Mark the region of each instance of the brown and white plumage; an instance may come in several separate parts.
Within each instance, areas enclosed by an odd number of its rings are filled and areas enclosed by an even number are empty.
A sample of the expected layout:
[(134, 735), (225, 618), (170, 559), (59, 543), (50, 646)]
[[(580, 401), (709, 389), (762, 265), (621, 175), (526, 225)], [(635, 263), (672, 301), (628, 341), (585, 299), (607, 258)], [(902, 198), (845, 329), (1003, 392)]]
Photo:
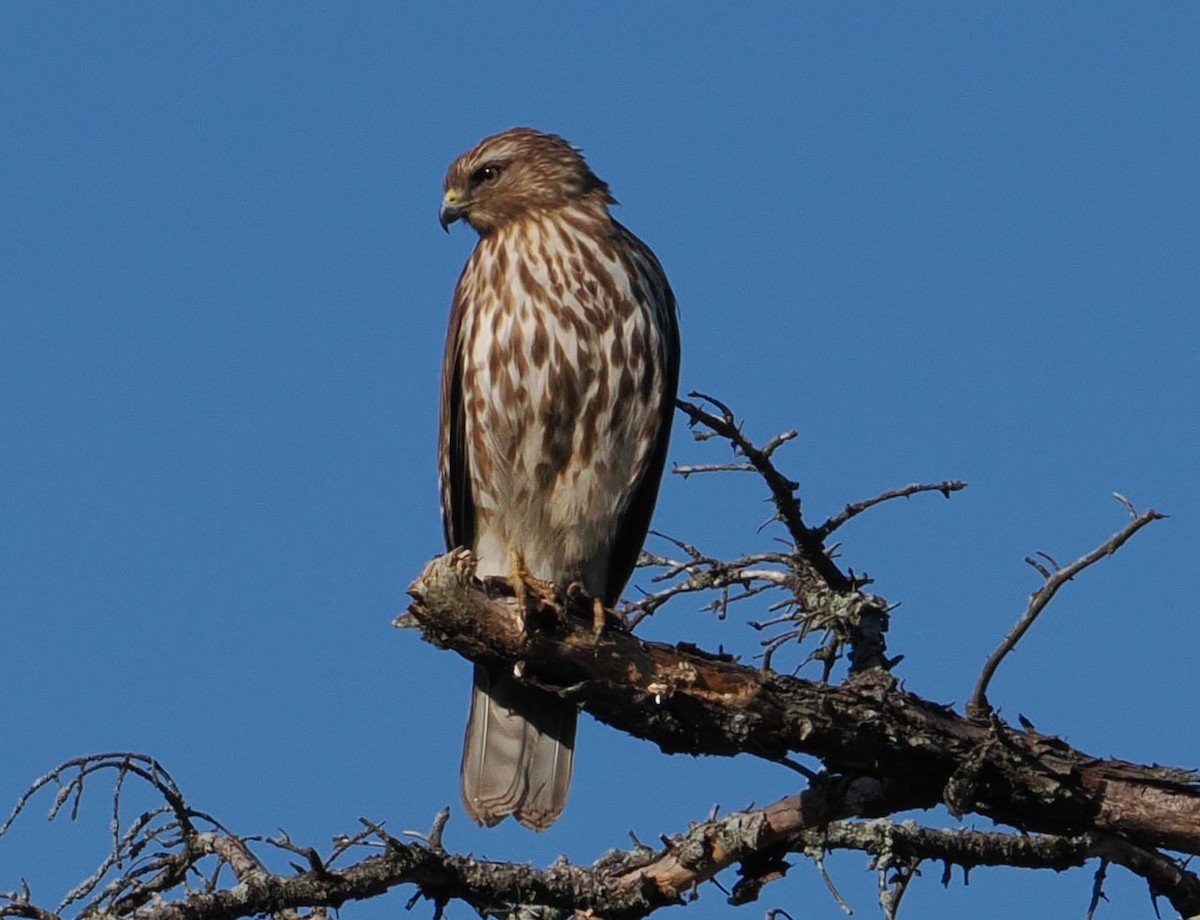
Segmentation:
[[(518, 127), (485, 139), (449, 166), (440, 218), (444, 226), (463, 218), (481, 235), (455, 289), (443, 367), (439, 460), (442, 510), (447, 547), (467, 546), (476, 553), (480, 575), (509, 575), (515, 558), (529, 575), (561, 585), (579, 582), (609, 606), (616, 602), (633, 569), (650, 520), (665, 459), (679, 367), (679, 341), (674, 297), (654, 253), (608, 214), (614, 199), (574, 148), (556, 136)], [(542, 830), (555, 820), (565, 804), (572, 768), (576, 708), (553, 695), (522, 685), (503, 671), (476, 666), (462, 768), (462, 800), (475, 821), (492, 825), (512, 813), (525, 825)]]

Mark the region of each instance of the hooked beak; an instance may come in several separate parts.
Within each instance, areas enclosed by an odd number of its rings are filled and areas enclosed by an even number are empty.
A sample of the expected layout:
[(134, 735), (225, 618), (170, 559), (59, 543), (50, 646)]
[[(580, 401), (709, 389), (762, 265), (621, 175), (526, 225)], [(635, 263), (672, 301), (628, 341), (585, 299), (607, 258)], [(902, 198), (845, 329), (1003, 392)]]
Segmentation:
[(462, 201), (462, 194), (456, 189), (449, 189), (445, 194), (439, 212), (439, 222), (444, 231), (448, 233), (450, 225), (465, 216), (466, 208)]

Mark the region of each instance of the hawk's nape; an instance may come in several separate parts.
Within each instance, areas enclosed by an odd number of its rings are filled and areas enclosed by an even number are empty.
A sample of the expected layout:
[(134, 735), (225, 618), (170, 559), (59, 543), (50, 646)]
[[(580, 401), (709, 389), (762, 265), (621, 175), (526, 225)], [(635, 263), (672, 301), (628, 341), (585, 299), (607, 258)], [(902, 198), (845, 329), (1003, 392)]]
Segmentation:
[[(485, 139), (450, 165), (439, 219), (444, 227), (463, 218), (481, 235), (455, 289), (443, 366), (439, 448), (441, 499), (447, 548), (466, 546), (476, 554), (478, 575), (510, 577), (517, 588), (534, 578), (565, 586), (576, 581), (609, 606), (615, 603), (630, 576), (650, 522), (666, 455), (679, 369), (679, 340), (674, 298), (655, 254), (608, 213), (614, 198), (576, 150), (558, 136), (518, 127)], [(461, 773), (464, 805), (475, 821), (491, 825), (512, 814), (526, 826), (544, 830), (562, 813), (570, 785), (577, 709), (570, 703), (519, 682), (506, 670), (476, 666)]]

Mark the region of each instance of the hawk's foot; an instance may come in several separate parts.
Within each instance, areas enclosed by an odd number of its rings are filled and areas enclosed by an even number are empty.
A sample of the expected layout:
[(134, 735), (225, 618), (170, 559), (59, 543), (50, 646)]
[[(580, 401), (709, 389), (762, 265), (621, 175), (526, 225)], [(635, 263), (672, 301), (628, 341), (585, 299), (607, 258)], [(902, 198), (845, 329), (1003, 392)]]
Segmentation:
[(554, 582), (536, 578), (527, 570), (522, 554), (516, 550), (510, 550), (510, 563), (508, 575), (508, 582), (514, 593), (521, 616), (524, 618), (533, 606), (541, 608), (549, 608), (559, 615), (563, 613), (563, 605), (559, 597), (559, 589)]
[(606, 622), (606, 612), (603, 603), (598, 597), (593, 600), (593, 618), (592, 627), (593, 639), (598, 641), (605, 628)]

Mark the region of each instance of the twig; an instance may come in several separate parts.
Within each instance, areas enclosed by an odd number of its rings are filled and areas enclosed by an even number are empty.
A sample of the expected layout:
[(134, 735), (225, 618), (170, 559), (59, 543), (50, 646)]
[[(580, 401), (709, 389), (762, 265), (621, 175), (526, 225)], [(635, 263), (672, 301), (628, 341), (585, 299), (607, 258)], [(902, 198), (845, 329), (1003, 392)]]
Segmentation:
[(661, 590), (646, 594), (636, 601), (626, 602), (620, 612), (631, 630), (672, 598), (684, 594), (740, 586), (744, 588), (742, 593), (731, 596), (725, 594), (708, 606), (723, 615), (728, 604), (746, 599), (772, 587), (790, 588), (792, 579), (786, 571), (753, 567), (765, 563), (788, 564), (789, 558), (786, 554), (775, 552), (752, 554), (727, 561), (705, 555), (695, 546), (665, 534), (652, 531), (652, 535), (667, 540), (689, 556), (686, 562), (643, 551), (639, 558), (639, 567), (657, 566), (665, 569), (651, 580), (658, 583), (683, 574), (687, 577)]
[(26, 918), (30, 920), (60, 920), (58, 915), (37, 905), (32, 902), (30, 889), (26, 881), (22, 879), (20, 892), (6, 892), (0, 891), (0, 901), (9, 901), (7, 905), (0, 906), (0, 917), (10, 916)]
[(1092, 920), (1101, 900), (1106, 900), (1103, 890), (1103, 884), (1105, 880), (1109, 861), (1105, 858), (1101, 858), (1094, 876), (1090, 902), (1084, 920)]
[[(888, 864), (879, 868), (879, 892), (878, 899), (886, 920), (896, 920), (901, 901), (913, 877), (918, 874), (919, 859), (913, 858), (895, 865), (888, 856)], [(889, 870), (892, 874), (889, 881), (888, 875)]]
[(818, 857), (816, 860), (816, 864), (822, 878), (829, 892), (845, 915), (849, 916), (854, 913), (852, 909), (840, 893), (836, 885), (826, 869), (824, 858)]
[[(156, 818), (171, 811), (169, 806), (162, 805), (145, 813), (133, 822), (124, 835), (118, 837), (112, 850), (92, 875), (80, 882), (66, 894), (56, 910), (60, 913), (67, 906), (90, 895), (113, 868), (119, 866), (128, 853), (134, 850), (135, 843), (144, 833), (147, 840), (152, 839), (158, 834), (154, 829), (147, 830), (149, 826)], [(104, 889), (97, 900), (101, 900), (119, 889)], [(114, 793), (114, 802), (119, 797)], [(160, 828), (159, 831), (165, 831), (169, 828)]]
[(958, 480), (947, 480), (939, 483), (919, 484), (914, 483), (903, 487), (887, 491), (871, 498), (847, 505), (840, 513), (831, 517), (813, 531), (820, 539), (824, 539), (851, 519), (872, 507), (887, 501), (920, 493), (934, 491), (940, 492), (948, 499), (951, 493), (966, 488), (966, 483)]
[[(303, 857), (307, 863), (309, 869), (322, 874), (327, 871), (325, 862), (314, 847), (294, 844), (287, 833), (281, 829), (279, 836), (262, 838), (268, 844), (277, 848)], [(292, 867), (297, 871), (305, 871), (293, 862)], [(247, 837), (244, 841), (251, 841), (261, 839), (256, 837)]]
[(1150, 848), (1144, 848), (1117, 837), (1105, 836), (1093, 848), (1094, 855), (1098, 855), (1123, 867), (1147, 880), (1152, 898), (1164, 895), (1185, 918), (1200, 915), (1200, 883), (1195, 874), (1176, 861)]
[[(702, 424), (719, 436), (730, 441), (736, 452), (742, 455), (764, 479), (770, 490), (778, 518), (783, 522), (798, 550), (819, 575), (829, 589), (840, 593), (854, 591), (854, 585), (829, 558), (819, 536), (804, 523), (799, 502), (795, 494), (798, 484), (782, 474), (772, 462), (770, 452), (754, 445), (742, 432), (731, 409), (719, 400), (698, 391), (690, 391), (689, 397), (703, 400), (719, 410), (720, 415), (715, 415), (696, 404), (680, 399), (676, 401), (677, 407), (687, 415), (693, 425)], [(781, 437), (772, 442), (771, 451), (789, 437)]]
[(798, 434), (797, 430), (792, 429), (781, 433), (770, 440), (761, 448), (762, 452), (765, 456), (770, 457), (778, 447), (787, 442), (796, 438)]
[[(789, 639), (802, 640), (815, 628), (826, 631), (827, 643), (808, 657), (822, 659), (827, 680), (844, 647), (849, 649), (850, 673), (893, 667), (899, 659), (888, 659), (883, 639), (888, 605), (883, 599), (862, 591), (870, 581), (868, 577), (844, 573), (834, 561), (834, 550), (824, 546), (824, 533), (805, 524), (796, 492), (798, 484), (783, 474), (771, 459), (776, 449), (796, 436), (795, 430), (781, 433), (759, 448), (745, 435), (731, 408), (715, 398), (692, 390), (690, 394), (717, 411), (679, 399), (676, 406), (689, 417), (692, 426), (704, 426), (693, 436), (704, 441), (715, 435), (728, 441), (736, 454), (747, 462), (686, 467), (684, 472), (753, 468), (768, 486), (775, 513), (769, 521), (782, 521), (791, 540), (791, 552), (782, 560), (788, 571), (781, 581), (792, 596), (784, 603), (793, 607), (791, 618), (796, 624), (796, 629), (768, 642), (763, 667), (769, 667), (773, 652)], [(639, 602), (638, 621), (670, 597), (689, 590), (719, 589), (723, 595), (708, 606), (724, 616), (729, 602), (750, 598), (762, 590), (758, 584), (746, 583), (742, 593), (728, 597), (728, 588), (740, 582), (735, 566), (732, 578), (720, 578), (710, 584), (698, 579), (689, 587), (678, 586)], [(875, 625), (867, 631), (859, 629), (863, 620), (874, 618)], [(714, 572), (729, 564), (715, 562)], [(920, 491), (925, 487), (908, 487)]]
[(1129, 508), (1133, 520), (1095, 549), (1064, 567), (1058, 567), (1050, 557), (1044, 556), (1057, 568), (1052, 573), (1039, 565), (1035, 565), (1045, 578), (1044, 584), (1031, 595), (1028, 607), (1017, 623), (987, 660), (981, 672), (966, 708), (969, 717), (979, 719), (986, 718), (992, 709), (986, 695), (988, 687), (999, 665), (1025, 634), (1062, 585), (1087, 568), (1106, 556), (1113, 554), (1130, 538), (1149, 523), (1164, 518), (1162, 514), (1151, 508), (1138, 516), (1128, 501), (1118, 494), (1118, 498)]
[(715, 472), (755, 472), (755, 467), (748, 463), (724, 463), (722, 464), (691, 464), (687, 465), (673, 464), (671, 472), (686, 479), (693, 474)]

